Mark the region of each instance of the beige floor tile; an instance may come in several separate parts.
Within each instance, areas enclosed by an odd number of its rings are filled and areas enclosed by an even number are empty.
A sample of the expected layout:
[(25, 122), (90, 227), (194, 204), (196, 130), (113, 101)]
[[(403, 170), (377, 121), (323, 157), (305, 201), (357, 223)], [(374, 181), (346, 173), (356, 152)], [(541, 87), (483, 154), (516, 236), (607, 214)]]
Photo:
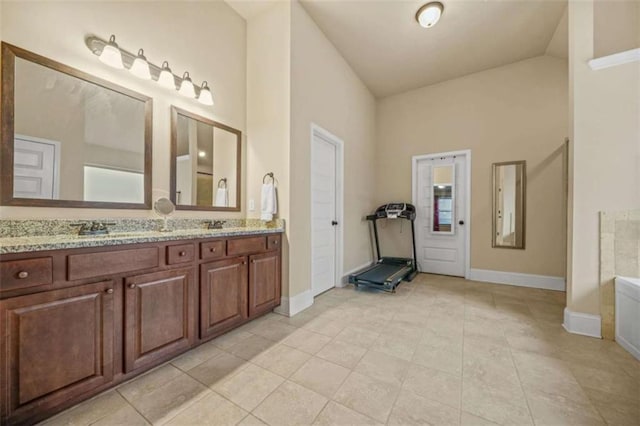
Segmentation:
[(183, 371), (187, 371), (209, 359), (220, 354), (221, 350), (211, 342), (209, 342), (195, 348), (176, 358), (171, 361), (171, 364)]
[(290, 380), (327, 397), (332, 398), (335, 393), (350, 373), (351, 370), (320, 358), (312, 357), (291, 376)]
[(181, 412), (175, 417), (168, 421), (167, 425), (178, 426), (203, 425), (221, 426), (235, 425), (249, 413), (215, 393), (212, 392), (196, 402)]
[(219, 382), (233, 375), (239, 371), (245, 368), (249, 365), (246, 361), (233, 355), (224, 352), (206, 361), (193, 368), (186, 373), (205, 385), (210, 387), (215, 385)]
[(487, 385), (481, 382), (464, 382), (462, 393), (462, 410), (479, 417), (504, 425), (533, 425), (533, 421), (531, 417), (525, 396), (521, 391), (517, 393), (503, 388), (495, 388)]
[(481, 382), (491, 387), (504, 389), (509, 392), (521, 392), (522, 388), (517, 371), (513, 363), (510, 359), (506, 361), (497, 361), (489, 358), (479, 357), (466, 357), (464, 361), (463, 374), (463, 382), (477, 383)]
[(459, 425), (460, 415), (459, 410), (429, 399), (424, 398), (406, 390), (402, 390), (399, 395), (388, 420), (388, 425)]
[(383, 334), (371, 345), (370, 349), (379, 352), (385, 353), (392, 356), (403, 359), (407, 361), (411, 361), (416, 349), (418, 343), (416, 339), (408, 337)]
[(285, 426), (289, 425), (294, 426), (311, 424), (326, 404), (328, 400), (319, 394), (294, 383), (287, 381), (280, 386), (270, 395), (254, 410), (253, 414), (262, 420), (271, 425)]
[(537, 392), (526, 391), (528, 403), (534, 420), (536, 424), (545, 425), (577, 425), (581, 426), (600, 425), (605, 425), (604, 421), (593, 405), (588, 400), (585, 402), (577, 402), (571, 399), (556, 395), (545, 394)]
[(307, 353), (285, 345), (280, 344), (271, 348), (254, 358), (252, 362), (272, 372), (284, 377), (288, 377), (301, 367), (304, 363), (310, 359), (312, 355)]
[(129, 405), (125, 399), (115, 390), (111, 390), (107, 392), (91, 399), (83, 402), (43, 422), (42, 425), (88, 425), (119, 411), (127, 408)]
[(177, 377), (183, 374), (180, 370), (170, 364), (166, 364), (132, 380), (126, 383), (121, 385), (117, 388), (119, 393), (125, 398), (130, 401), (133, 401), (151, 392)]
[(497, 425), (497, 423), (490, 421), (478, 416), (462, 411), (460, 421), (461, 426), (490, 426)]
[(364, 375), (396, 385), (401, 385), (409, 368), (410, 363), (402, 359), (383, 353), (371, 350), (367, 352), (357, 365), (354, 370)]
[(367, 349), (347, 343), (335, 340), (333, 340), (321, 349), (315, 356), (335, 363), (351, 369), (355, 367), (367, 350)]
[(297, 327), (301, 327), (305, 324), (317, 317), (318, 315), (317, 313), (309, 312), (306, 310), (297, 314), (292, 317), (283, 317), (280, 321), (287, 324)]
[(340, 333), (336, 336), (336, 340), (362, 347), (369, 348), (376, 341), (380, 334), (377, 332), (357, 327), (348, 326)]
[(462, 353), (459, 351), (450, 351), (445, 349), (433, 347), (425, 344), (422, 344), (417, 347), (412, 360), (413, 363), (432, 368), (456, 375), (460, 375), (462, 372)]
[(418, 343), (437, 348), (451, 352), (462, 352), (463, 344), (463, 337), (462, 333), (458, 334), (440, 334), (440, 331), (434, 331), (431, 329), (426, 329)]
[(313, 424), (315, 426), (326, 426), (349, 425), (353, 426), (360, 425), (382, 425), (366, 416), (333, 401), (329, 401), (328, 403), (318, 416)]
[(242, 421), (238, 423), (238, 426), (261, 426), (265, 425), (266, 426), (266, 423), (262, 422), (261, 420), (250, 414), (249, 413)]
[(330, 319), (319, 316), (302, 326), (302, 328), (330, 337), (334, 337), (340, 333), (347, 325), (343, 320), (337, 319)]
[(241, 341), (247, 338), (252, 336), (252, 334), (248, 332), (238, 329), (236, 329), (214, 339), (211, 343), (218, 347), (225, 350), (235, 345)]
[(256, 327), (251, 330), (251, 334), (252, 333), (270, 340), (279, 342), (297, 330), (298, 328), (280, 321), (267, 321), (261, 323)]
[(179, 376), (147, 393), (140, 395), (135, 399), (129, 401), (150, 423), (162, 423), (170, 419), (203, 397), (211, 392), (203, 385), (188, 375), (182, 373)]
[(450, 406), (454, 408), (460, 408), (460, 403), (462, 379), (459, 375), (454, 375), (437, 370), (413, 364), (409, 370), (402, 388), (424, 397)]
[(463, 353), (465, 358), (474, 357), (481, 357), (491, 359), (497, 362), (507, 362), (512, 360), (511, 350), (505, 339), (503, 343), (500, 343), (494, 340), (478, 337), (468, 336), (464, 338)]
[(302, 329), (298, 329), (284, 340), (282, 343), (310, 354), (314, 354), (321, 350), (332, 338), (323, 335)]
[(623, 397), (630, 395), (639, 395), (638, 399), (640, 404), (640, 382), (623, 372), (618, 374), (599, 368), (586, 367), (582, 365), (570, 364), (569, 367), (580, 385), (584, 388), (600, 390), (606, 392), (619, 395)]
[(598, 390), (588, 389), (587, 393), (591, 401), (600, 414), (609, 425), (630, 426), (635, 426), (640, 424), (640, 398), (636, 396), (630, 395), (623, 397)]
[(252, 336), (242, 340), (235, 345), (226, 350), (236, 356), (246, 360), (250, 360), (264, 352), (277, 344), (273, 341), (257, 335), (252, 335)]
[(127, 404), (127, 405), (91, 424), (93, 426), (144, 426), (150, 424), (141, 414), (137, 412), (133, 406)]
[(251, 411), (282, 383), (285, 382), (283, 378), (260, 367), (250, 364), (245, 368), (213, 386), (214, 390), (229, 400), (247, 411)]
[(334, 398), (335, 401), (347, 407), (357, 411), (383, 423), (387, 420), (388, 416), (391, 411), (393, 404), (399, 392), (400, 387), (380, 380), (374, 379), (360, 373), (352, 372), (337, 392)]

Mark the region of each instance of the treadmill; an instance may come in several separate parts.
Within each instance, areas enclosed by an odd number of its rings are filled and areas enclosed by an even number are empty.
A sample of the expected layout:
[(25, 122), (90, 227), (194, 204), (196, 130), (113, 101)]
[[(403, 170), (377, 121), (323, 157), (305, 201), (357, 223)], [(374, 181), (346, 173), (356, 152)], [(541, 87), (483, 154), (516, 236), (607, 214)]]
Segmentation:
[[(401, 280), (410, 281), (418, 274), (416, 258), (415, 232), (414, 223), (416, 216), (415, 205), (404, 203), (390, 203), (380, 206), (373, 215), (369, 215), (365, 218), (372, 222), (373, 226), (376, 250), (377, 261), (371, 266), (349, 276), (349, 283), (352, 283), (357, 288), (361, 285), (394, 293)], [(411, 221), (411, 226), (413, 253), (413, 258), (387, 257), (381, 257), (378, 234), (377, 223), (379, 219), (405, 219)]]

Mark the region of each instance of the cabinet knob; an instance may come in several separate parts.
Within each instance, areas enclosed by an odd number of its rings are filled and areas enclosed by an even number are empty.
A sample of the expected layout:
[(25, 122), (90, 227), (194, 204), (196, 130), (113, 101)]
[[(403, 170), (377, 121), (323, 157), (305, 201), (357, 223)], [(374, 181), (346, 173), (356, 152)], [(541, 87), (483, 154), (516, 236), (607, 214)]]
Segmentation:
[(20, 271), (17, 275), (19, 279), (24, 279), (28, 277), (29, 275), (30, 274), (26, 271)]
[(113, 294), (114, 290), (111, 288), (109, 288), (105, 290), (105, 293), (109, 294)]
[(246, 265), (246, 261), (244, 261), (243, 260), (242, 265)]
[(214, 252), (217, 250), (214, 248), (210, 248), (210, 252)]
[(136, 286), (136, 284), (132, 283), (127, 286), (131, 289), (134, 289)]
[(255, 261), (253, 258), (251, 261), (252, 264), (256, 262)]
[(275, 240), (274, 243), (274, 245), (277, 245), (278, 244), (278, 240)]
[(180, 253), (179, 251), (179, 256), (181, 256), (181, 257), (186, 255), (186, 252), (185, 251), (181, 251)]

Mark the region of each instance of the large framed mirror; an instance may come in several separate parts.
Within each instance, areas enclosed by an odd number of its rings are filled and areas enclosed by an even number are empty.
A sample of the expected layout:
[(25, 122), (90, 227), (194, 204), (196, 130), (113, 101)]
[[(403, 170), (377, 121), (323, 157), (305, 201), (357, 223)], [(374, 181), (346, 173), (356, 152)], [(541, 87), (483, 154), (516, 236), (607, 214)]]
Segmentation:
[(6, 43), (2, 43), (2, 113), (1, 204), (11, 206), (151, 209), (152, 115), (152, 102), (150, 98), (39, 55)]
[(241, 179), (241, 131), (223, 124), (172, 106), (171, 111), (172, 118), (171, 145), (171, 199), (179, 210), (240, 211)]
[(493, 174), (493, 209), (492, 232), (492, 248), (502, 248), (525, 249), (525, 221), (526, 161), (520, 161), (508, 162), (496, 163), (492, 164)]

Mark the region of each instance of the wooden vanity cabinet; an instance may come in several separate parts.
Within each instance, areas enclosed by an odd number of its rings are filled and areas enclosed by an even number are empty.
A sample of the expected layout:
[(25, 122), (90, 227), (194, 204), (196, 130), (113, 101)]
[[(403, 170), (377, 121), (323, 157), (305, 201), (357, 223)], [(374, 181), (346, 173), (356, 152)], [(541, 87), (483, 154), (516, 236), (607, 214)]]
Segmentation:
[(280, 304), (280, 295), (281, 291), (280, 276), (280, 257), (279, 252), (269, 252), (250, 256), (249, 281), (249, 317), (253, 318), (270, 311)]
[(0, 315), (2, 327), (0, 376), (2, 397), (0, 423), (5, 424), (3, 419), (10, 419), (10, 424), (25, 423), (38, 412), (45, 412), (63, 404), (69, 400), (76, 399), (110, 382), (114, 375), (113, 358), (114, 324), (114, 281), (105, 281), (76, 287), (39, 293), (3, 300), (0, 304)]

